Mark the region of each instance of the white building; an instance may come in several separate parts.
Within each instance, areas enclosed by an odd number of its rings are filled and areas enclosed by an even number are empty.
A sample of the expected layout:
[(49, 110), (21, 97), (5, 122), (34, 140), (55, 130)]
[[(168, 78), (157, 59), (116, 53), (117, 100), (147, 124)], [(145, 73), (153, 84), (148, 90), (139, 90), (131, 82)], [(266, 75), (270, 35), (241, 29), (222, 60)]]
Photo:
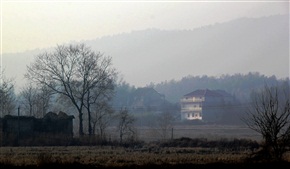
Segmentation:
[(199, 89), (187, 94), (182, 97), (180, 101), (181, 109), (181, 119), (184, 120), (201, 120), (209, 122), (213, 122), (218, 120), (221, 118), (222, 112), (224, 109), (225, 102), (230, 98), (230, 94), (222, 90)]

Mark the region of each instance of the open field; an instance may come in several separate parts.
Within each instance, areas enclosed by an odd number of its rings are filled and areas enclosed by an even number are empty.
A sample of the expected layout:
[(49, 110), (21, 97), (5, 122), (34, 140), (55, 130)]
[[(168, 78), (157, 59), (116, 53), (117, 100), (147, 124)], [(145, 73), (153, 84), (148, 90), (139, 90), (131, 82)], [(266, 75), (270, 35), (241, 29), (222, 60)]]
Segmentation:
[[(32, 147), (0, 147), (0, 168), (65, 168), (140, 168), (146, 169), (155, 167), (162, 168), (180, 168), (184, 169), (191, 168), (253, 168), (268, 167), (272, 165), (276, 168), (289, 168), (290, 164), (290, 153), (286, 154), (285, 158), (288, 162), (276, 164), (253, 163), (245, 160), (253, 153), (253, 150), (247, 149), (237, 149), (233, 150), (216, 148), (188, 147), (172, 147), (160, 146), (153, 141), (161, 140), (158, 134), (158, 129), (142, 127), (138, 129), (138, 139), (146, 142), (140, 146), (133, 146), (130, 148), (115, 146), (58, 146)], [(260, 140), (260, 136), (256, 133), (246, 127), (240, 126), (201, 125), (191, 125), (189, 126), (175, 126), (173, 129), (173, 138), (179, 138), (183, 137), (192, 138), (206, 138), (206, 140), (218, 140), (223, 138), (232, 139), (243, 139)], [(117, 136), (111, 138), (117, 140)], [(172, 134), (170, 129), (169, 138)]]
[[(223, 152), (216, 149), (196, 148), (168, 148), (144, 147), (136, 149), (119, 147), (105, 146), (71, 146), (67, 147), (0, 147), (0, 164), (5, 164), (6, 166), (43, 168), (43, 167), (55, 165), (55, 167), (60, 166), (75, 166), (89, 168), (145, 168), (151, 166), (164, 166), (160, 168), (171, 168), (179, 166), (182, 166), (186, 168), (192, 166), (212, 166), (216, 165), (229, 166), (237, 165), (241, 166), (246, 165), (245, 160), (251, 152), (250, 151), (234, 152)], [(287, 154), (288, 163), (282, 164), (290, 166), (290, 154)]]
[[(246, 126), (224, 125), (177, 125), (173, 127), (173, 138), (189, 137), (192, 138), (205, 138), (209, 140), (214, 140), (222, 138), (226, 138), (230, 139), (235, 138), (241, 139), (240, 138), (255, 140), (259, 141), (262, 139), (261, 138), (260, 134), (250, 129)], [(160, 137), (159, 132), (160, 134), (160, 129), (151, 127), (138, 127), (137, 130), (139, 137), (140, 140), (149, 141), (154, 141)], [(171, 136), (171, 130), (169, 130), (168, 133), (169, 139)]]

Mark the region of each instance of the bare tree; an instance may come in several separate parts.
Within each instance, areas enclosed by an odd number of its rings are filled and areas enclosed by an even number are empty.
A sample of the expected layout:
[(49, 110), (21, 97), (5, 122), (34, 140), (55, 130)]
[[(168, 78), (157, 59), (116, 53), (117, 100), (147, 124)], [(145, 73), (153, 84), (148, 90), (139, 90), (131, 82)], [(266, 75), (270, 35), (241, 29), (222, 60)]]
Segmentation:
[(30, 115), (28, 116), (33, 116), (35, 115), (37, 98), (37, 89), (32, 86), (32, 84), (28, 84), (28, 85), (23, 87), (21, 91), (19, 96), (20, 102), (23, 108), (25, 114)]
[(11, 79), (7, 79), (4, 75), (4, 71), (2, 71), (0, 77), (1, 82), (0, 85), (0, 103), (1, 109), (0, 107), (1, 116), (8, 115), (12, 113), (15, 107), (15, 98), (14, 87), (13, 80)]
[(47, 113), (50, 106), (50, 104), (52, 97), (54, 93), (51, 89), (46, 86), (42, 86), (38, 89), (37, 98), (37, 111), (39, 115), (39, 116), (43, 117), (45, 114), (46, 113)]
[(253, 103), (251, 108), (248, 112), (247, 117), (243, 119), (249, 128), (261, 134), (264, 141), (263, 149), (262, 154), (267, 156), (263, 157), (277, 160), (281, 160), (285, 152), (289, 151), (290, 137), (290, 99), (289, 94), (290, 94), (288, 81), (280, 86), (274, 86), (270, 87), (266, 85), (262, 90), (253, 92), (252, 97), (252, 101)]
[(52, 92), (47, 86), (35, 87), (30, 83), (28, 85), (24, 86), (20, 92), (19, 96), (20, 102), (22, 106), (25, 113), (26, 114), (30, 116), (41, 117), (43, 117), (45, 113), (47, 113), (53, 93)]
[(122, 109), (119, 111), (118, 118), (118, 124), (117, 128), (119, 132), (120, 143), (121, 143), (122, 145), (124, 136), (133, 136), (135, 132), (134, 131), (134, 126), (135, 118), (130, 114), (129, 113), (127, 109)]
[(81, 73), (83, 76), (84, 82), (87, 86), (89, 89), (86, 93), (84, 99), (84, 106), (86, 109), (88, 116), (88, 131), (90, 136), (92, 133), (92, 125), (91, 127), (92, 121), (91, 122), (92, 117), (92, 114), (95, 109), (99, 109), (98, 107), (99, 105), (103, 105), (109, 102), (113, 96), (113, 93), (115, 84), (116, 74), (114, 70), (110, 68), (112, 63), (110, 58), (106, 58), (102, 59), (98, 64), (98, 61), (92, 55), (88, 58), (83, 60), (81, 68)]
[(93, 127), (92, 125), (93, 132), (91, 133), (97, 134), (101, 140), (105, 140), (106, 138), (106, 133), (105, 131), (109, 125), (109, 124), (112, 120), (112, 117), (114, 112), (110, 106), (109, 106), (107, 102), (99, 102), (95, 110), (95, 111), (92, 112), (92, 122), (91, 120)]
[(162, 139), (165, 140), (168, 138), (169, 134), (173, 127), (174, 117), (172, 113), (168, 111), (166, 111), (162, 112), (162, 113), (158, 115), (157, 121), (157, 125), (160, 130), (160, 132), (159, 133)]
[(63, 45), (57, 46), (52, 53), (45, 53), (37, 55), (34, 62), (29, 66), (27, 68), (28, 72), (25, 76), (28, 78), (39, 84), (46, 86), (56, 93), (67, 97), (77, 110), (79, 117), (79, 134), (83, 136), (83, 112), (85, 106), (89, 114), (90, 112), (91, 96), (97, 94), (96, 89), (100, 88), (101, 84), (106, 85), (105, 80), (109, 79), (113, 82), (117, 72), (111, 66), (111, 58), (104, 56), (98, 52), (94, 52), (83, 44), (78, 45), (69, 45), (67, 46)]

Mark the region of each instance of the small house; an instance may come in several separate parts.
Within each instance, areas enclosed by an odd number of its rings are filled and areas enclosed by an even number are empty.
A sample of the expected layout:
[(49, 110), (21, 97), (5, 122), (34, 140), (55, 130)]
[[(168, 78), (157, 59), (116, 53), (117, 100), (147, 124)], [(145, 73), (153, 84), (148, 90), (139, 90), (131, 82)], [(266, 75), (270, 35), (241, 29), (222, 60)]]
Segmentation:
[(219, 121), (222, 117), (226, 102), (230, 102), (233, 98), (230, 94), (223, 90), (198, 89), (183, 96), (180, 101), (181, 111), (181, 119), (184, 120), (201, 120), (205, 122), (214, 122)]

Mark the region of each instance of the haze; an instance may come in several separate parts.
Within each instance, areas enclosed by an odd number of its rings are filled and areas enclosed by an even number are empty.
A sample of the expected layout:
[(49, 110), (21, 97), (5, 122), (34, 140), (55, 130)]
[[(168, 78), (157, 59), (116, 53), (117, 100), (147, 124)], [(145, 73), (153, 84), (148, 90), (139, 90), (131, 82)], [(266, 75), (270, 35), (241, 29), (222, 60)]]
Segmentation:
[[(13, 61), (2, 63), (2, 56), (11, 54), (20, 53), (31, 50), (54, 47), (58, 44), (69, 43), (73, 41), (78, 42), (127, 33), (138, 30), (144, 30), (153, 28), (160, 30), (192, 30), (196, 28), (227, 22), (240, 18), (257, 18), (265, 16), (280, 15), (289, 15), (289, 1), (265, 1), (261, 2), (257, 1), (253, 2), (231, 1), (206, 1), (202, 2), (192, 1), (128, 1), (46, 1), (11, 1), (1, 0), (1, 68), (5, 67), (8, 76), (20, 77), (24, 70), (20, 69), (21, 65), (15, 65), (17, 58)], [(107, 51), (117, 63), (117, 68), (124, 74), (125, 80), (138, 86), (143, 86), (157, 79), (169, 79), (170, 75), (163, 75), (154, 79), (147, 78), (141, 82), (140, 80), (140, 72), (132, 73), (135, 69), (136, 65), (130, 68), (123, 65), (128, 65), (128, 60), (112, 54), (116, 53)], [(150, 60), (147, 60), (148, 65), (144, 65), (147, 70), (150, 69)], [(283, 69), (284, 76), (289, 74), (289, 70)], [(187, 74), (181, 73), (172, 78), (180, 77)], [(13, 71), (12, 67), (19, 67), (19, 70)], [(290, 60), (285, 60), (288, 65)]]
[(284, 14), (288, 13), (288, 7), (289, 3), (287, 1), (273, 2), (237, 2), (233, 1), (225, 2), (213, 2), (209, 1), (205, 2), (180, 2), (176, 1), (172, 2), (166, 1), (163, 2), (133, 1), (112, 2), (84, 1), (10, 1), (3, 0), (1, 3), (1, 15), (2, 21), (1, 25), (2, 37), (2, 53), (19, 52), (39, 48), (44, 48), (71, 41), (77, 41), (91, 39), (108, 35), (118, 34), (124, 32), (129, 32), (133, 30), (140, 30), (148, 28), (171, 29), (190, 29), (219, 22), (223, 22), (242, 17), (256, 17), (267, 16), (275, 14)]

